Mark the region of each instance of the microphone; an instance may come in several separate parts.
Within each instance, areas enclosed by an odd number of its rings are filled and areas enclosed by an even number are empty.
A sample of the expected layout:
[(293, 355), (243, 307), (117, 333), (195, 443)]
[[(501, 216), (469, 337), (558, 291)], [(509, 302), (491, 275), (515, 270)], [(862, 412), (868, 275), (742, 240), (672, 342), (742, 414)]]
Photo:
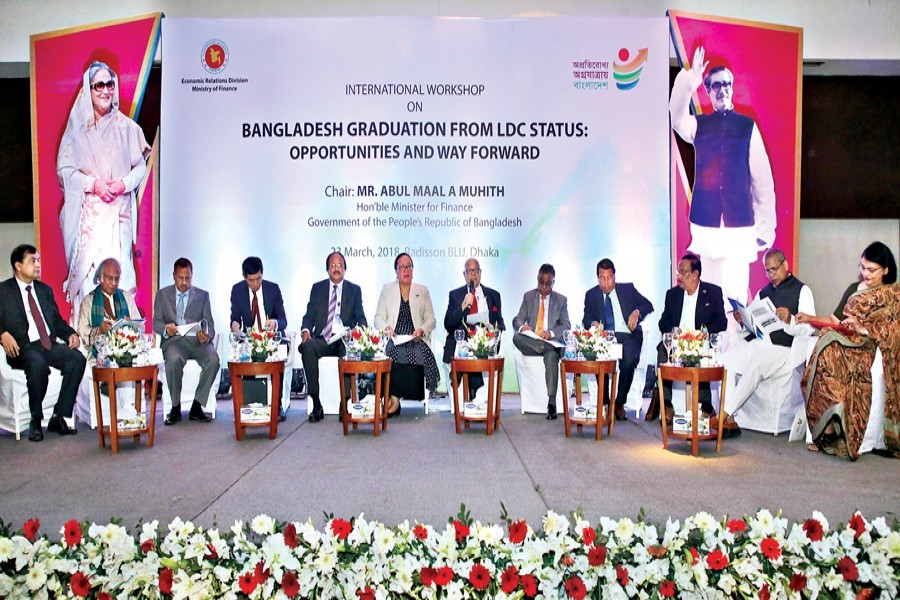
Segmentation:
[[(469, 280), (468, 285), (468, 291), (469, 293), (474, 295), (475, 291), (475, 285), (473, 280)], [(474, 304), (470, 304), (468, 308), (469, 308), (469, 313), (471, 313), (473, 308)]]

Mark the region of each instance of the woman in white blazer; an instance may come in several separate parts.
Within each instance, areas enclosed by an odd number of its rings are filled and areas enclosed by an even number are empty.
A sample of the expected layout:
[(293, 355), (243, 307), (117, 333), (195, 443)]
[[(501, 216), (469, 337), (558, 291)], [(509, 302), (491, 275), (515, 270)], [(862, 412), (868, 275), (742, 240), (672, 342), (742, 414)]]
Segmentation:
[[(386, 350), (393, 363), (391, 375), (391, 397), (388, 409), (389, 418), (400, 413), (399, 398), (424, 399), (423, 376), (426, 387), (432, 392), (436, 390), (439, 378), (439, 370), (430, 343), (436, 320), (428, 287), (413, 282), (413, 260), (407, 253), (401, 253), (395, 258), (394, 265), (397, 280), (384, 285), (378, 301), (374, 322), (375, 327), (382, 329), (391, 337)], [(414, 336), (410, 342), (394, 346), (394, 336)]]

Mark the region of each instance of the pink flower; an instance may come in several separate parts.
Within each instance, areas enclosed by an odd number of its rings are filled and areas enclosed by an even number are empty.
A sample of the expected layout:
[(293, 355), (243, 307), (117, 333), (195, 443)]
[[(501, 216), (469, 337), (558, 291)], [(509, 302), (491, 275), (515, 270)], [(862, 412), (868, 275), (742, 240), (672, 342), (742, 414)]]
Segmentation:
[(33, 518), (26, 521), (23, 526), (23, 534), (26, 539), (30, 542), (34, 542), (38, 531), (40, 526), (40, 522), (37, 518)]
[(587, 593), (587, 591), (582, 579), (577, 576), (573, 576), (566, 580), (565, 587), (567, 595), (575, 600), (583, 600)]
[(469, 574), (469, 583), (478, 590), (483, 590), (487, 588), (491, 581), (490, 573), (484, 566), (479, 563), (475, 563), (472, 567)]

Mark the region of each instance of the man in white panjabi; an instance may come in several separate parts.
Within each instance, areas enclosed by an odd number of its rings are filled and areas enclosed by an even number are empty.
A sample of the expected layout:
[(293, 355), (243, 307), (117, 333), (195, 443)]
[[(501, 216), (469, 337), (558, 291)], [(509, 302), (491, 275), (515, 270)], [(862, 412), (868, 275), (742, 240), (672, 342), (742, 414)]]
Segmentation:
[(119, 111), (119, 89), (117, 76), (105, 63), (93, 62), (84, 74), (82, 86), (74, 102), (58, 152), (57, 171), (64, 198), (60, 219), (68, 272), (63, 288), (72, 307), (70, 322), (75, 323), (82, 300), (95, 286), (91, 278), (103, 260), (110, 257), (116, 258), (121, 265), (121, 289), (133, 293), (137, 288), (132, 252), (135, 235), (134, 219), (136, 215), (135, 192), (145, 177), (146, 163), (150, 150), (142, 130), (134, 121)]

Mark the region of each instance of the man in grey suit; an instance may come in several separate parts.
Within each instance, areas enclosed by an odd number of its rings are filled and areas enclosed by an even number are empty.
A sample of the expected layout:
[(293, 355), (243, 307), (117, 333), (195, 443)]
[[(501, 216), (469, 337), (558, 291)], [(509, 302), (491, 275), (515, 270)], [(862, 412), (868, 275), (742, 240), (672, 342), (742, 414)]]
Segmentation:
[[(557, 419), (556, 406), (556, 392), (558, 383), (561, 348), (552, 345), (548, 340), (562, 340), (564, 331), (571, 328), (568, 314), (566, 297), (551, 290), (555, 282), (555, 270), (551, 264), (543, 264), (539, 269), (537, 280), (537, 288), (525, 293), (518, 313), (513, 320), (513, 327), (516, 332), (513, 338), (514, 345), (526, 356), (543, 356), (548, 395), (547, 420)], [(537, 338), (525, 333), (533, 333)]]
[[(192, 263), (186, 258), (179, 258), (174, 265), (174, 284), (163, 288), (157, 292), (154, 304), (153, 331), (161, 336), (167, 383), (172, 401), (172, 407), (164, 422), (166, 426), (182, 421), (180, 400), (184, 365), (188, 359), (195, 359), (201, 367), (201, 376), (189, 414), (189, 420), (209, 423), (211, 419), (202, 410), (219, 369), (219, 358), (210, 340), (216, 337), (208, 292), (192, 286)], [(176, 326), (205, 320), (208, 326), (206, 330), (202, 327), (184, 336), (177, 334)]]

